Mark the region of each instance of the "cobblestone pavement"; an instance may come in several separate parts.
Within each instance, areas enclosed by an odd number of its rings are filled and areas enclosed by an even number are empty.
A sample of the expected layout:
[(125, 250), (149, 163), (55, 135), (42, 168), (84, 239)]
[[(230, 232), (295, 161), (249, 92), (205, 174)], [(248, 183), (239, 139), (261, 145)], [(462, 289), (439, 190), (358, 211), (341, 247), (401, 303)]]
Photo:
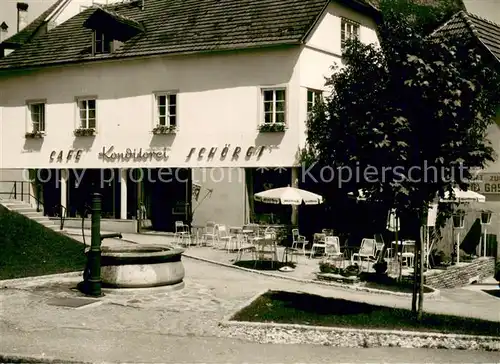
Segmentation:
[[(89, 354), (79, 342), (80, 336), (93, 343), (98, 342), (103, 345), (113, 360), (128, 361), (124, 356), (109, 346), (118, 345), (115, 340), (122, 340), (122, 345), (134, 345), (134, 336), (143, 345), (149, 345), (147, 337), (158, 346), (163, 339), (168, 350), (176, 350), (176, 345), (186, 348), (190, 345), (186, 342), (179, 342), (180, 338), (200, 343), (201, 337), (207, 345), (218, 346), (220, 342), (232, 349), (224, 350), (220, 347), (216, 355), (209, 356), (214, 363), (219, 360), (232, 360), (247, 361), (231, 350), (251, 353), (250, 347), (243, 348), (241, 342), (227, 339), (229, 329), (221, 328), (218, 324), (224, 317), (234, 312), (257, 294), (269, 289), (300, 291), (396, 307), (410, 308), (410, 298), (366, 293), (275, 278), (216, 265), (184, 257), (183, 261), (186, 271), (185, 288), (168, 292), (160, 288), (143, 290), (138, 293), (110, 293), (99, 299), (97, 304), (77, 309), (49, 305), (48, 300), (57, 297), (75, 297), (80, 295), (73, 289), (80, 280), (79, 276), (52, 277), (0, 282), (0, 331), (3, 337), (0, 341), (0, 352), (22, 352), (39, 353), (40, 349), (54, 354), (54, 346), (59, 345), (59, 353), (79, 353), (79, 358)], [(443, 299), (425, 302), (425, 311), (467, 315), (493, 320), (500, 320), (499, 299), (477, 292), (467, 291), (468, 296), (452, 304), (453, 295), (445, 295)], [(161, 236), (144, 236), (124, 233), (124, 238), (130, 242), (118, 242), (110, 239), (104, 244), (167, 244), (169, 239)], [(311, 354), (311, 361), (302, 356), (298, 361), (319, 362), (328, 354), (321, 349), (304, 346), (308, 349), (321, 354)], [(194, 352), (201, 356), (210, 354), (201, 347), (196, 347), (192, 353), (184, 353), (184, 358), (191, 358)], [(151, 355), (147, 361), (154, 362), (168, 362)], [(286, 356), (288, 350), (276, 345), (276, 350)], [(368, 356), (354, 356), (350, 358), (366, 362)], [(161, 354), (161, 348), (151, 346), (151, 353)], [(458, 356), (463, 361), (473, 361), (471, 356)], [(137, 350), (147, 357), (147, 350), (142, 348)], [(481, 301), (480, 310), (475, 309), (475, 303)], [(393, 356), (387, 355), (405, 361), (404, 356)], [(485, 356), (485, 360), (491, 362), (493, 357)], [(262, 353), (255, 353), (256, 357), (262, 358)], [(55, 338), (59, 338), (60, 344), (55, 344)], [(253, 350), (258, 351), (260, 346), (255, 346)], [(209, 338), (218, 338), (218, 343)], [(347, 355), (348, 351), (337, 351)], [(293, 350), (300, 357), (295, 346)], [(275, 357), (274, 362), (282, 362)], [(479, 301), (475, 295), (481, 295)], [(32, 347), (40, 348), (33, 351)]]

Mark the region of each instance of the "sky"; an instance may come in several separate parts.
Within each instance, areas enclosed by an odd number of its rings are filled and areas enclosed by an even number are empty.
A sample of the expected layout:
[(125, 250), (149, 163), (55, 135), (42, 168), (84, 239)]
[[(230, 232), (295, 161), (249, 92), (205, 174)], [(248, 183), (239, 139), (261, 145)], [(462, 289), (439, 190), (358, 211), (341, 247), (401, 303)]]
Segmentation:
[(500, 0), (463, 0), (469, 13), (473, 13), (496, 23), (500, 24)]
[(50, 7), (56, 0), (0, 0), (0, 24), (5, 21), (9, 28), (7, 35), (8, 36), (15, 34), (17, 25), (17, 8), (16, 6), (17, 2), (23, 2), (29, 4), (27, 18), (28, 23), (32, 22), (35, 19), (44, 11)]

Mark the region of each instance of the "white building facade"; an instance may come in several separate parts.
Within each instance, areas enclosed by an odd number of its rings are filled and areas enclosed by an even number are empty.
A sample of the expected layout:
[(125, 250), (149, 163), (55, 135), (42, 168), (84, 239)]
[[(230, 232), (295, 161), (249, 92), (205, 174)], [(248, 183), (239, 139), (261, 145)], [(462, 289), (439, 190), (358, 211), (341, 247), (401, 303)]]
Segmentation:
[[(193, 219), (193, 224), (203, 225), (208, 221), (240, 226), (250, 219), (253, 192), (249, 186), (257, 169), (289, 174), (285, 184), (295, 184), (300, 173), (299, 151), (305, 145), (307, 112), (318, 95), (325, 92), (325, 77), (331, 73), (330, 67), (341, 60), (341, 42), (345, 37), (356, 36), (366, 43), (377, 43), (375, 22), (367, 9), (361, 11), (350, 6), (348, 1), (326, 1), (301, 43), (205, 52), (185, 52), (191, 54), (164, 54), (57, 64), (34, 64), (24, 68), (14, 67), (9, 59), (24, 48), (4, 58), (0, 65), (0, 107), (1, 149), (0, 168), (26, 170), (25, 177), (37, 177), (39, 187), (29, 187), (43, 201), (46, 215), (63, 208), (68, 216), (76, 218), (98, 183), (103, 191), (108, 219), (134, 221), (141, 206), (146, 206), (146, 217), (161, 230), (173, 230), (173, 221)], [(93, 48), (104, 47), (105, 38), (101, 44), (94, 39)]]

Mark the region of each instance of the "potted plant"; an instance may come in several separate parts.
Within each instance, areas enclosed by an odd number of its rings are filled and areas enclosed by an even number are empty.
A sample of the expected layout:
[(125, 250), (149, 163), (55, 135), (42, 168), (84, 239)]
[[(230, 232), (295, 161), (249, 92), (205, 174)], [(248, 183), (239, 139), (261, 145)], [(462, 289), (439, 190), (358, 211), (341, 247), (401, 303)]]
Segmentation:
[(354, 264), (347, 267), (343, 270), (342, 275), (346, 277), (358, 276), (360, 273), (360, 268), (358, 264)]
[(498, 282), (500, 287), (500, 262), (499, 260), (496, 264), (495, 269), (495, 273), (494, 277)]
[(25, 134), (25, 138), (28, 139), (39, 139), (44, 137), (44, 132), (37, 130), (35, 132), (35, 130), (31, 132), (26, 132)]
[(259, 131), (262, 132), (284, 132), (286, 128), (286, 127), (285, 123), (264, 123), (259, 126)]
[(174, 125), (156, 125), (158, 126), (154, 127), (152, 131), (154, 135), (174, 134), (176, 133), (177, 129), (178, 128)]
[(74, 135), (77, 137), (90, 136), (94, 136), (96, 132), (95, 129), (96, 128), (78, 128), (74, 130)]
[(379, 261), (374, 264), (373, 267), (377, 275), (382, 275), (386, 273), (388, 269), (388, 264), (384, 259), (383, 261)]
[(321, 273), (328, 273), (335, 274), (339, 273), (339, 268), (336, 267), (336, 265), (330, 262), (326, 261), (321, 261), (319, 264), (319, 268)]

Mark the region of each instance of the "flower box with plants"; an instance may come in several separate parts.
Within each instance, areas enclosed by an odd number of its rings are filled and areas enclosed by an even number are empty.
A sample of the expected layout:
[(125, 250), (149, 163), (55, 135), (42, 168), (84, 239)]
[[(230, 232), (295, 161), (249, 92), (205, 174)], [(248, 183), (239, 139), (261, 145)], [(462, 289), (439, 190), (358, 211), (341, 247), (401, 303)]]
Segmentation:
[(158, 126), (154, 127), (152, 131), (154, 135), (160, 135), (171, 134), (175, 134), (177, 131), (177, 127), (174, 125), (156, 125)]
[(25, 138), (28, 139), (39, 139), (44, 137), (45, 135), (46, 134), (42, 131), (34, 131), (30, 132), (26, 132), (25, 134)]
[(89, 136), (93, 136), (97, 133), (96, 132), (95, 128), (79, 128), (74, 130), (74, 135), (77, 137)]
[(286, 126), (285, 123), (264, 123), (259, 126), (259, 131), (262, 132), (283, 132), (286, 130)]
[(357, 264), (349, 266), (344, 269), (337, 267), (334, 263), (327, 261), (322, 261), (319, 265), (320, 273), (316, 274), (318, 279), (323, 280), (331, 281), (335, 281), (343, 283), (354, 283), (359, 282), (360, 267)]

